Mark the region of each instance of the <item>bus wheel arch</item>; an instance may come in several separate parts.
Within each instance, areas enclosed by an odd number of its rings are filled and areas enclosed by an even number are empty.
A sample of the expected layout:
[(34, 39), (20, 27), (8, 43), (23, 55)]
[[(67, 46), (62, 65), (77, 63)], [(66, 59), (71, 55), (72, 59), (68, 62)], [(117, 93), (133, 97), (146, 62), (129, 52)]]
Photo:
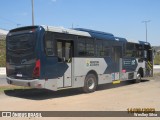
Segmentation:
[(93, 70), (92, 70), (88, 72), (85, 78), (84, 83), (84, 87), (82, 88), (85, 93), (90, 93), (95, 91), (97, 87), (98, 83), (98, 77), (97, 73)]
[(141, 66), (138, 71), (138, 73), (142, 76), (140, 77), (144, 77), (144, 75), (143, 68)]

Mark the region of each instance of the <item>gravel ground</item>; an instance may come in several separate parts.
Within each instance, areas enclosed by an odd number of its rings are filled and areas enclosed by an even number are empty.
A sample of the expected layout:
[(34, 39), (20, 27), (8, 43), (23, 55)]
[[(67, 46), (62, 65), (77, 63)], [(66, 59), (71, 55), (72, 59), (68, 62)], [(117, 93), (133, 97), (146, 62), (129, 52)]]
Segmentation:
[[(118, 85), (107, 84), (107, 85), (100, 86), (96, 92), (89, 94), (85, 94), (79, 91), (78, 89), (64, 90), (59, 91), (55, 92), (43, 90), (37, 90), (33, 89), (29, 90), (9, 90), (4, 92), (4, 94), (0, 94), (0, 111), (126, 111), (128, 107), (129, 108), (154, 108), (157, 110), (155, 111), (160, 111), (160, 75), (156, 75), (152, 78), (148, 78), (150, 79), (144, 80), (138, 84), (134, 84), (131, 82), (125, 82)], [(74, 118), (75, 119), (87, 119), (87, 120), (92, 118)], [(72, 120), (73, 118), (56, 118), (59, 119), (70, 119)], [(128, 118), (130, 119), (144, 119), (144, 118)], [(106, 120), (106, 118), (97, 118), (98, 120), (100, 119), (104, 119)], [(145, 118), (145, 119), (153, 119), (151, 118)], [(123, 118), (123, 120), (127, 119), (127, 118)], [(52, 118), (47, 118), (50, 119), (54, 119)], [(112, 119), (116, 119), (114, 118), (109, 118)], [(37, 118), (33, 118), (31, 119), (35, 119)]]

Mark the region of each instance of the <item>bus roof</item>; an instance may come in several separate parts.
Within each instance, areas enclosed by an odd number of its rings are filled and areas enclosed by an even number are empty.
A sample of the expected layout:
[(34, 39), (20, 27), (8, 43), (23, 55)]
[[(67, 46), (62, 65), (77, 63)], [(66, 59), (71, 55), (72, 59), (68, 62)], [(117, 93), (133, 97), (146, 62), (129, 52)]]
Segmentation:
[(117, 37), (115, 37), (116, 40), (122, 42), (126, 42), (138, 44), (145, 45), (149, 45), (150, 47), (150, 43), (148, 42), (136, 40), (129, 40), (125, 38)]
[(117, 41), (124, 42), (135, 43), (145, 45), (150, 45), (150, 43), (148, 42), (141, 41), (129, 40), (125, 38), (117, 37), (116, 38), (113, 34), (99, 31), (92, 30), (83, 28), (79, 28), (69, 29), (61, 27), (47, 26), (43, 25), (41, 26), (27, 26), (14, 29), (10, 30), (10, 32), (14, 32), (23, 30), (31, 28), (42, 27), (47, 31), (55, 32), (60, 33), (64, 33), (69, 34), (82, 36), (95, 38), (96, 39), (101, 39), (108, 40)]
[(113, 34), (109, 33), (102, 32), (88, 29), (80, 28), (68, 29), (61, 27), (46, 26), (41, 26), (47, 31), (62, 33), (66, 33), (70, 34), (83, 36), (90, 37), (98, 39), (113, 40), (115, 40), (115, 38)]
[(78, 31), (73, 29), (69, 29), (61, 27), (45, 26), (41, 26), (47, 31), (48, 31), (60, 33), (64, 33), (68, 34), (77, 35), (88, 37), (92, 37), (91, 36), (88, 32)]
[(74, 30), (82, 31), (87, 32), (91, 35), (91, 37), (98, 39), (112, 40), (115, 40), (115, 38), (113, 34), (99, 31), (92, 30), (83, 28), (74, 28)]

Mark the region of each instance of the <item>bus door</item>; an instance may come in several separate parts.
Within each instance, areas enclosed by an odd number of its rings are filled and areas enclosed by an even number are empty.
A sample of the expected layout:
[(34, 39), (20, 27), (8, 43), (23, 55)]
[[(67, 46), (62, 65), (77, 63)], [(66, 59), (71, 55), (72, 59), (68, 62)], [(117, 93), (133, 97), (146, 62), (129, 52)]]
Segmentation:
[(112, 79), (113, 81), (118, 80), (120, 80), (120, 59), (122, 56), (122, 47), (120, 46), (113, 46), (113, 52), (112, 57), (114, 64), (114, 73), (112, 73)]
[(57, 47), (58, 59), (59, 63), (64, 64), (68, 65), (67, 66), (67, 69), (64, 74), (62, 78), (58, 80), (58, 87), (62, 88), (65, 87), (71, 87), (72, 85), (72, 80), (71, 82), (72, 78), (71, 73), (72, 63), (71, 65), (72, 61), (72, 57), (73, 53), (72, 55), (73, 49), (72, 51), (73, 47), (73, 43), (70, 41), (64, 41), (60, 40), (60, 42), (58, 39), (57, 43)]
[(151, 47), (146, 45), (145, 48), (144, 52), (144, 56), (146, 63), (146, 69), (147, 67), (146, 71), (146, 75), (149, 76), (153, 76), (153, 52)]

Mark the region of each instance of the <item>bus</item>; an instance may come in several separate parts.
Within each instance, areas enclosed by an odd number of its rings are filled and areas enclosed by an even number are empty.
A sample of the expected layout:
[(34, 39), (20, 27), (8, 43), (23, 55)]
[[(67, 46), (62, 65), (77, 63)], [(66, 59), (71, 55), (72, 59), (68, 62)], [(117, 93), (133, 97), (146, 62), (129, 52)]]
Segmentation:
[(98, 85), (110, 83), (117, 84), (123, 82), (121, 81), (133, 80), (138, 83), (140, 82), (142, 77), (151, 76), (153, 75), (153, 59), (152, 48), (150, 43), (141, 41), (134, 41), (128, 40), (124, 38), (114, 36), (113, 34), (87, 29), (81, 28), (67, 29), (62, 27), (44, 26), (26, 26), (10, 30), (6, 38), (6, 66), (7, 80), (8, 84), (20, 86), (25, 86), (33, 88), (46, 89), (56, 91), (62, 89), (77, 88), (81, 88), (84, 92), (89, 93), (95, 91)]

